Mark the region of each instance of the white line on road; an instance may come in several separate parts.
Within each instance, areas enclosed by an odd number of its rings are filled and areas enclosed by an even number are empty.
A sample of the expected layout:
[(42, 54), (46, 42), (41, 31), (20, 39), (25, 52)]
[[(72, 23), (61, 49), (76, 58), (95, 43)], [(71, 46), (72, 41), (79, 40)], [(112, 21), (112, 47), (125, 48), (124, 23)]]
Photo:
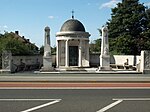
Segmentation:
[(96, 112), (104, 112), (109, 109), (117, 105), (123, 101), (124, 100), (119, 100), (105, 107), (98, 111)]
[(150, 99), (150, 98), (121, 98), (123, 99), (120, 98), (118, 99), (114, 99), (112, 100), (117, 100), (130, 101), (149, 101)]
[(0, 101), (48, 101), (55, 100), (60, 101), (62, 99), (0, 99)]
[(34, 107), (26, 110), (20, 112), (29, 112), (42, 108), (56, 103), (60, 102), (60, 100), (54, 100), (56, 101), (49, 102), (45, 104)]
[(104, 112), (109, 109), (115, 106), (123, 101), (150, 101), (150, 98), (118, 98), (114, 99), (111, 100), (117, 100), (117, 101), (105, 107), (98, 111), (96, 112)]
[(52, 101), (47, 103), (31, 108), (20, 112), (29, 112), (42, 108), (56, 103), (60, 102), (61, 99), (0, 99), (0, 101)]

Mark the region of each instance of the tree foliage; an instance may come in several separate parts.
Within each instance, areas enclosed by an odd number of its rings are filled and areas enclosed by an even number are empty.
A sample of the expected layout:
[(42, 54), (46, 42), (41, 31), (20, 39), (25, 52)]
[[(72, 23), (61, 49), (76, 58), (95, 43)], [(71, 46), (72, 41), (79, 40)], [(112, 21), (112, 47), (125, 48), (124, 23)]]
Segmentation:
[[(90, 52), (91, 53), (100, 53), (101, 49), (101, 39), (100, 38), (96, 40), (94, 40), (94, 41), (90, 43), (90, 50), (89, 48)], [(102, 34), (102, 33), (101, 29), (98, 29), (100, 37)]]
[(37, 47), (33, 44), (29, 43), (25, 43), (18, 39), (14, 37), (15, 36), (11, 33), (5, 33), (3, 36), (1, 33), (0, 40), (0, 55), (4, 50), (8, 50), (11, 51), (13, 55), (31, 55), (36, 54), (34, 53), (38, 51)]
[(150, 9), (146, 8), (144, 5), (139, 3), (139, 0), (122, 0), (122, 3), (118, 3), (117, 6), (118, 7), (113, 8), (112, 11), (111, 18), (107, 23), (109, 30), (110, 47), (110, 51), (115, 54), (130, 54), (135, 55), (140, 54), (141, 50), (150, 50), (150, 18), (149, 20), (150, 14)]
[[(56, 54), (56, 46), (52, 46), (54, 47), (51, 47), (51, 54)], [(43, 55), (44, 53), (44, 46), (41, 46), (40, 49), (40, 54)]]
[(100, 53), (101, 45), (100, 47), (101, 39), (96, 39), (98, 40), (94, 40), (94, 41), (90, 43), (90, 53)]

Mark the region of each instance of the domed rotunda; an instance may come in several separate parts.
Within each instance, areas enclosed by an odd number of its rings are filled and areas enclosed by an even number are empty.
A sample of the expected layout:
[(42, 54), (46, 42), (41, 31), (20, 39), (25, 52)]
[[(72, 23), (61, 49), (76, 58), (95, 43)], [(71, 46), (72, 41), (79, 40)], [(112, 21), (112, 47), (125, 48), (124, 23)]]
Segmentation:
[(78, 20), (73, 18), (68, 20), (62, 25), (62, 26), (59, 33), (58, 31), (56, 34), (57, 46), (57, 57), (56, 61), (58, 69), (60, 67), (89, 67), (89, 40), (90, 34), (87, 32), (86, 31), (84, 25)]

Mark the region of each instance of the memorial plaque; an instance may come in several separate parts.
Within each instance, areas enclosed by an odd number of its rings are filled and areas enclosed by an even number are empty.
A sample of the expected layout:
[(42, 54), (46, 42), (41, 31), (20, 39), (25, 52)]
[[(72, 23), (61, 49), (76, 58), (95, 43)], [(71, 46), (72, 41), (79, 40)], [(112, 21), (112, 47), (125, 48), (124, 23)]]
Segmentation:
[(11, 67), (12, 53), (9, 51), (4, 51), (2, 54), (2, 69), (9, 70), (11, 71)]

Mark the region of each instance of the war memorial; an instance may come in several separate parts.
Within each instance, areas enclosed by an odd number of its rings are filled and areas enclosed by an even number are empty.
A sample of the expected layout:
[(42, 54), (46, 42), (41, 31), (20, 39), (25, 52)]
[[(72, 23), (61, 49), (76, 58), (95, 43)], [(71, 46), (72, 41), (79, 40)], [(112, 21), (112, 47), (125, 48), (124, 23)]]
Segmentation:
[(59, 32), (56, 33), (56, 45), (57, 51), (55, 56), (51, 54), (50, 33), (50, 27), (48, 27), (48, 26), (44, 28), (45, 35), (44, 36), (44, 55), (42, 56), (12, 56), (10, 51), (4, 51), (2, 57), (2, 68), (1, 72), (9, 72), (13, 73), (15, 72), (29, 70), (33, 70), (35, 69), (39, 71), (39, 73), (48, 72), (46, 73), (57, 72), (87, 72), (96, 73), (107, 72), (111, 73), (119, 71), (120, 72), (125, 72), (123, 71), (129, 72), (133, 71), (139, 73), (150, 73), (150, 51), (141, 51), (141, 55), (137, 56), (129, 55), (110, 55), (109, 52), (109, 29), (105, 26), (101, 28), (102, 33), (101, 44), (101, 54), (99, 55), (93, 55), (89, 54), (89, 41), (90, 33), (86, 31), (84, 26), (80, 21), (76, 19), (75, 19), (73, 15), (72, 18), (64, 22), (64, 23), (61, 27)]

